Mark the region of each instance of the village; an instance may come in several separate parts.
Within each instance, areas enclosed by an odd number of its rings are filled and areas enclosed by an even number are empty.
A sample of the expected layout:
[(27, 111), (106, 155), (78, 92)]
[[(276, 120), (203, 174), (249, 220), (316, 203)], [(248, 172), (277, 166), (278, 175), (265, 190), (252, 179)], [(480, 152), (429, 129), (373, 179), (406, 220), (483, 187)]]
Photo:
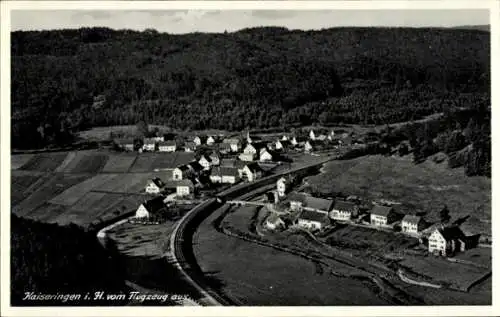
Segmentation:
[[(247, 132), (245, 137), (234, 136), (225, 138), (221, 135), (202, 136), (198, 135), (188, 141), (171, 140), (165, 141), (164, 137), (144, 138), (142, 142), (121, 139), (115, 141), (119, 149), (127, 151), (150, 152), (173, 152), (180, 151), (197, 153), (191, 162), (177, 166), (172, 170), (171, 179), (163, 180), (158, 177), (150, 180), (144, 189), (145, 193), (158, 196), (146, 201), (138, 207), (134, 218), (129, 220), (138, 223), (160, 223), (164, 216), (176, 204), (201, 202), (201, 198), (241, 182), (251, 182), (271, 174), (278, 168), (290, 163), (289, 154), (294, 153), (306, 153), (310, 155), (323, 152), (345, 150), (365, 146), (364, 140), (354, 138), (352, 133), (335, 133), (334, 131), (316, 136), (316, 131), (310, 130), (308, 135), (301, 137), (289, 134), (277, 135), (274, 140), (264, 140)], [(479, 240), (478, 236), (467, 237), (461, 230), (459, 224), (449, 223), (429, 223), (422, 216), (397, 212), (397, 207), (389, 202), (369, 202), (369, 208), (360, 197), (354, 196), (331, 198), (315, 197), (309, 193), (293, 190), (300, 184), (295, 176), (281, 177), (276, 183), (276, 188), (267, 193), (266, 203), (271, 212), (263, 224), (270, 231), (281, 231), (291, 227), (298, 227), (315, 234), (327, 231), (337, 224), (345, 224), (417, 238), (420, 243), (430, 254), (448, 257), (475, 247)]]

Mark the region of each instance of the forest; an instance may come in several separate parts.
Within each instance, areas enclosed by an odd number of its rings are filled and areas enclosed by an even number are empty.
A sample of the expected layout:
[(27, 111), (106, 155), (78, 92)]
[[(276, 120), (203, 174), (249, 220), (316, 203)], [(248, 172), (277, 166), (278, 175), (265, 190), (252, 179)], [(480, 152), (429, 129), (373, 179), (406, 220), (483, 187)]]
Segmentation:
[[(87, 232), (75, 225), (62, 227), (55, 224), (48, 224), (22, 218), (12, 214), (11, 219), (11, 306), (34, 306), (67, 305), (77, 306), (88, 305), (103, 305), (94, 300), (92, 295), (87, 301), (84, 297), (87, 293), (92, 294), (96, 291), (103, 291), (109, 293), (125, 292), (124, 275), (120, 262), (100, 245), (94, 233), (89, 231)], [(81, 294), (81, 299), (77, 301), (47, 300), (23, 300), (25, 292), (54, 295), (59, 294)], [(104, 305), (123, 305), (124, 301), (107, 301)]]
[(475, 101), (490, 98), (490, 33), (479, 30), (432, 28), (334, 28), (315, 31), (288, 30), (277, 26), (245, 29), (230, 33), (196, 33), (177, 35), (147, 30), (143, 32), (102, 28), (87, 28), (45, 31), (13, 32), (11, 37), (12, 69), (12, 146), (16, 148), (32, 148), (72, 143), (75, 132), (96, 126), (135, 124), (141, 120), (182, 130), (215, 128), (237, 131), (247, 128), (294, 127), (315, 124), (329, 126), (341, 124), (384, 124), (418, 119), (430, 114), (462, 108), (476, 108)]

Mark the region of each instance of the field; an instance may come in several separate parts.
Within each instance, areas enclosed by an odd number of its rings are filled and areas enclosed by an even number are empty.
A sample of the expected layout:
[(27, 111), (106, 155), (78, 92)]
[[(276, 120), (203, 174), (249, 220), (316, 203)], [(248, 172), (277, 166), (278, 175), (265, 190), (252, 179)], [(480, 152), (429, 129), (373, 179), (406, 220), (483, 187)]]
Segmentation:
[(59, 152), (55, 153), (50, 153), (36, 154), (31, 157), (26, 163), (19, 167), (19, 169), (26, 170), (46, 172), (50, 172), (55, 170), (65, 159), (68, 154), (67, 152)]
[(380, 231), (368, 228), (359, 227), (350, 225), (341, 225), (327, 236), (325, 240), (326, 243), (331, 245), (350, 249), (361, 250), (365, 252), (379, 252), (383, 253), (388, 252), (396, 252), (399, 250), (405, 250), (419, 244), (417, 239), (412, 238), (399, 234), (395, 234), (390, 232)]
[(114, 173), (127, 173), (137, 157), (137, 153), (115, 153), (110, 155), (108, 160), (104, 166), (101, 172)]
[(96, 173), (100, 172), (105, 165), (108, 159), (108, 155), (104, 153), (101, 153), (93, 151), (81, 151), (76, 153), (72, 151), (72, 157), (71, 161), (63, 162), (64, 168), (61, 168), (61, 171), (67, 173)]
[[(321, 265), (291, 254), (268, 247), (259, 245), (236, 238), (227, 236), (214, 230), (212, 223), (219, 214), (216, 212), (204, 221), (195, 233), (193, 244), (194, 252), (198, 263), (213, 287), (247, 305), (381, 305), (389, 304), (376, 295), (376, 291), (372, 289), (370, 284), (357, 280), (336, 277), (329, 274), (329, 269)], [(343, 285), (340, 293), (338, 285)]]
[[(51, 199), (50, 202), (54, 204), (58, 204), (67, 206), (71, 206), (75, 203), (87, 193), (91, 191), (94, 188), (98, 187), (102, 184), (117, 177), (117, 175), (113, 174), (99, 174), (101, 175), (96, 175), (76, 185), (66, 189), (59, 195)], [(65, 175), (71, 175), (70, 173)]]
[(26, 192), (29, 187), (39, 179), (40, 179), (41, 175), (17, 175), (12, 172), (11, 179), (11, 205), (14, 206), (16, 205), (28, 196), (30, 194)]
[(451, 284), (465, 290), (471, 285), (485, 276), (491, 271), (488, 269), (480, 268), (475, 266), (450, 262), (442, 258), (432, 257), (407, 256), (404, 260), (398, 263), (402, 266), (417, 274), (432, 278), (433, 282), (440, 283)]
[(12, 208), (15, 213), (20, 216), (31, 216), (37, 220), (39, 216), (44, 216), (41, 214), (34, 214), (30, 215), (37, 207), (49, 201), (66, 190), (88, 178), (87, 176), (66, 174), (55, 174), (43, 180), (43, 183), (35, 187), (35, 190), (26, 198)]
[(114, 241), (119, 252), (128, 256), (138, 256), (159, 257), (169, 250), (169, 238), (175, 226), (175, 222), (171, 221), (156, 225), (148, 225), (125, 223), (114, 228), (108, 231), (108, 237)]
[(32, 154), (20, 154), (16, 155), (11, 155), (11, 169), (14, 170), (19, 168), (26, 164), (27, 162), (31, 160), (34, 155)]
[(186, 152), (176, 152), (172, 153), (143, 153), (137, 156), (137, 158), (131, 167), (129, 171), (133, 173), (142, 172), (150, 172), (156, 169), (172, 169), (180, 165), (188, 163), (194, 159), (194, 153)]
[(327, 194), (338, 192), (350, 195), (356, 195), (370, 200), (383, 198), (401, 203), (397, 208), (404, 213), (427, 212), (426, 218), (432, 221), (438, 219), (439, 212), (446, 204), (453, 220), (468, 216), (472, 216), (461, 227), (468, 234), (478, 233), (491, 235), (491, 180), (485, 177), (465, 177), (462, 169), (449, 169), (442, 165), (427, 161), (418, 165), (413, 164), (410, 157), (401, 158), (377, 156), (368, 156), (352, 160), (328, 162), (324, 169), (324, 173), (308, 178), (308, 182), (315, 190)]

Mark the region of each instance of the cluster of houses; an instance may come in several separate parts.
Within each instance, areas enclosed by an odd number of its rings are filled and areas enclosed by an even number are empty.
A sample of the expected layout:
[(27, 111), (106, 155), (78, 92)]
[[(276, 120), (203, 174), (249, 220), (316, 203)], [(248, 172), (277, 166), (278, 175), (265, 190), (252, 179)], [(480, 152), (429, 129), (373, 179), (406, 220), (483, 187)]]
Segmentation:
[[(294, 223), (300, 227), (310, 231), (320, 230), (329, 225), (332, 221), (361, 224), (360, 219), (369, 215), (369, 223), (364, 224), (369, 227), (392, 229), (394, 224), (400, 220), (401, 232), (417, 237), (421, 237), (422, 232), (428, 225), (422, 217), (413, 215), (399, 215), (392, 206), (376, 205), (370, 210), (362, 211), (355, 200), (349, 199), (329, 199), (314, 197), (305, 193), (291, 191), (294, 181), (292, 177), (282, 177), (277, 181), (275, 195), (276, 199), (288, 205), (291, 212), (297, 215)], [(438, 226), (433, 230), (428, 238), (428, 249), (430, 253), (446, 256), (469, 248), (468, 237), (456, 226)], [(285, 222), (275, 213), (271, 213), (271, 216), (266, 219), (265, 226), (269, 229), (274, 230), (285, 227)]]

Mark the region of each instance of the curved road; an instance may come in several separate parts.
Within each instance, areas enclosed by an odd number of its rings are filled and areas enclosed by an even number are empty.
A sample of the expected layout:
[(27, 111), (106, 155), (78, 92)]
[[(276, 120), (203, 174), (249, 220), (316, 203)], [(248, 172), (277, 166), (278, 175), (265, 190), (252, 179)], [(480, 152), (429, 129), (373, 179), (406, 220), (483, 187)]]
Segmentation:
[[(329, 161), (337, 159), (337, 157), (330, 157), (325, 160), (269, 176), (250, 183), (240, 184), (221, 193), (215, 198), (209, 199), (196, 206), (187, 213), (180, 219), (170, 237), (170, 256), (174, 265), (175, 265), (182, 275), (202, 296), (201, 303), (206, 305), (215, 306), (223, 306), (232, 304), (227, 300), (204, 285), (200, 278), (195, 276), (191, 276), (188, 272), (193, 270), (197, 265), (189, 262), (184, 252), (183, 243), (184, 245), (186, 230), (190, 222), (204, 211), (207, 213), (202, 216), (207, 216), (211, 212), (222, 206), (224, 201), (229, 198), (236, 199), (246, 194), (256, 187), (266, 185), (276, 180), (280, 177), (319, 166), (324, 164)], [(233, 197), (235, 195), (238, 197)]]

